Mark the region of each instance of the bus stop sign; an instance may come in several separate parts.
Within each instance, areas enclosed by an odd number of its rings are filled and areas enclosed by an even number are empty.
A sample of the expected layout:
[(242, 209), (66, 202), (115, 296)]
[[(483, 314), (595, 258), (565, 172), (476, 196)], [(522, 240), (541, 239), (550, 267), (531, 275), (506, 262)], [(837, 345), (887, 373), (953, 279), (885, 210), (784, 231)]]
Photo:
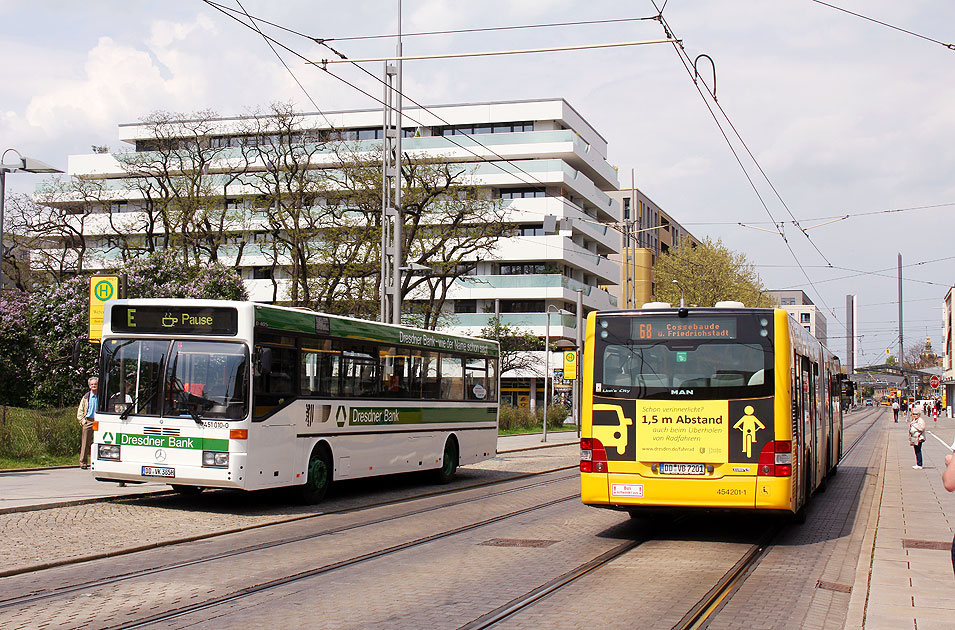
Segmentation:
[(96, 343), (101, 342), (103, 317), (106, 302), (123, 297), (122, 277), (115, 275), (95, 275), (90, 278), (89, 313), (89, 332), (88, 337), (90, 342)]
[(937, 375), (933, 375), (930, 380), (930, 384), (933, 389), (939, 389), (940, 385), (940, 379)]

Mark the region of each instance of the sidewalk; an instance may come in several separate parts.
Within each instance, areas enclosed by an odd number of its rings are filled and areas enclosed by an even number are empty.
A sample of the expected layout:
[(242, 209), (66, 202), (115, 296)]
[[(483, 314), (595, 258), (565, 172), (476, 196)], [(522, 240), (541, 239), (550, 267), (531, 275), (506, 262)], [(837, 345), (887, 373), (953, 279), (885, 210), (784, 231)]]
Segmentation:
[(949, 629), (955, 627), (955, 579), (950, 552), (955, 522), (955, 494), (947, 493), (940, 483), (945, 457), (950, 451), (927, 432), (932, 432), (950, 444), (955, 440), (955, 420), (943, 417), (934, 422), (928, 417), (926, 439), (923, 445), (923, 470), (914, 470), (915, 459), (914, 450), (908, 443), (908, 424), (901, 419), (896, 425), (887, 414), (886, 441), (879, 446), (886, 451), (882, 469), (877, 472), (875, 500), (862, 547), (846, 628), (872, 630), (896, 630), (902, 628), (921, 630)]
[[(124, 488), (114, 483), (96, 481), (89, 471), (83, 471), (76, 467), (0, 472), (0, 514), (27, 510), (34, 506), (55, 507), (65, 505), (76, 505), (98, 501), (107, 498), (137, 496), (159, 493), (171, 492), (171, 487), (164, 483), (129, 484)], [(504, 453), (537, 448), (544, 448), (579, 443), (576, 431), (548, 432), (547, 442), (542, 442), (542, 433), (498, 437), (498, 453)]]

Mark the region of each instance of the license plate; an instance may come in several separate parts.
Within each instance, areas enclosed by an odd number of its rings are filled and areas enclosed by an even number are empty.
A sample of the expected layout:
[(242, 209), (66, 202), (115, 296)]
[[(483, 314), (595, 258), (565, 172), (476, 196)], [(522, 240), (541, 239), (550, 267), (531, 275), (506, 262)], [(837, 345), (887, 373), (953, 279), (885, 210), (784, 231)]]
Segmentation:
[(660, 466), (660, 474), (681, 475), (705, 475), (705, 464), (671, 463), (662, 463)]
[(142, 476), (166, 477), (170, 478), (175, 477), (175, 469), (170, 467), (158, 467), (142, 466)]

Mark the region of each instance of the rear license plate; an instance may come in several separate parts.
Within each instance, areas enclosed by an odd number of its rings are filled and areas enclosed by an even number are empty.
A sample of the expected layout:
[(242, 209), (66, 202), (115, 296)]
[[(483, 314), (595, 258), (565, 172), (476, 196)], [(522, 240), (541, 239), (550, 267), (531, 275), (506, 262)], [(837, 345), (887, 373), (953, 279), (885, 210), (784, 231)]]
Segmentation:
[(679, 475), (705, 475), (705, 464), (671, 463), (662, 463), (660, 466), (660, 474)]
[(175, 469), (168, 467), (158, 467), (142, 466), (142, 476), (166, 477), (170, 478), (175, 477)]

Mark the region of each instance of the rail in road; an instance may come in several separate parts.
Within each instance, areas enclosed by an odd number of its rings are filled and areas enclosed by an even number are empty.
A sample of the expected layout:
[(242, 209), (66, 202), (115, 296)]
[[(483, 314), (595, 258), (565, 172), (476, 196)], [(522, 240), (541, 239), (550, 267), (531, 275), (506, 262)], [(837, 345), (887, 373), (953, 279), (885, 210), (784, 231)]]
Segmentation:
[[(213, 627), (252, 621), (246, 616), (273, 601), (286, 601), (295, 592), (324, 593), (343, 585), (370, 580), (403, 582), (398, 568), (417, 563), (430, 568), (464, 540), (478, 540), (490, 547), (545, 547), (558, 541), (545, 538), (497, 538), (498, 533), (526, 532), (528, 525), (586, 518), (587, 528), (575, 528), (561, 554), (549, 554), (538, 568), (522, 562), (514, 568), (533, 576), (504, 587), (495, 586), (480, 603), (442, 612), (442, 628), (520, 627), (521, 618), (593, 580), (607, 580), (602, 574), (619, 562), (640, 562), (642, 555), (666, 554), (664, 549), (647, 549), (646, 544), (660, 539), (659, 525), (629, 521), (616, 513), (586, 509), (578, 503), (577, 474), (564, 469), (419, 498), (274, 523), (163, 549), (129, 550), (123, 559), (114, 558), (35, 570), (3, 581), (5, 597), (0, 603), (0, 627), (12, 628), (37, 626), (121, 628), (190, 626)], [(720, 548), (711, 571), (720, 575), (711, 582), (696, 580), (668, 611), (677, 628), (699, 627), (719, 613), (773, 545), (756, 527), (749, 543), (746, 536), (711, 546)], [(848, 457), (876, 423), (873, 414), (860, 417), (852, 426), (869, 419), (843, 456)], [(473, 575), (455, 575), (455, 580), (479, 579), (483, 568), (479, 565), (497, 554), (489, 551), (474, 560)], [(367, 602), (363, 614), (388, 602)], [(381, 573), (382, 566), (391, 566), (395, 576)], [(414, 567), (405, 569), (418, 576)]]

